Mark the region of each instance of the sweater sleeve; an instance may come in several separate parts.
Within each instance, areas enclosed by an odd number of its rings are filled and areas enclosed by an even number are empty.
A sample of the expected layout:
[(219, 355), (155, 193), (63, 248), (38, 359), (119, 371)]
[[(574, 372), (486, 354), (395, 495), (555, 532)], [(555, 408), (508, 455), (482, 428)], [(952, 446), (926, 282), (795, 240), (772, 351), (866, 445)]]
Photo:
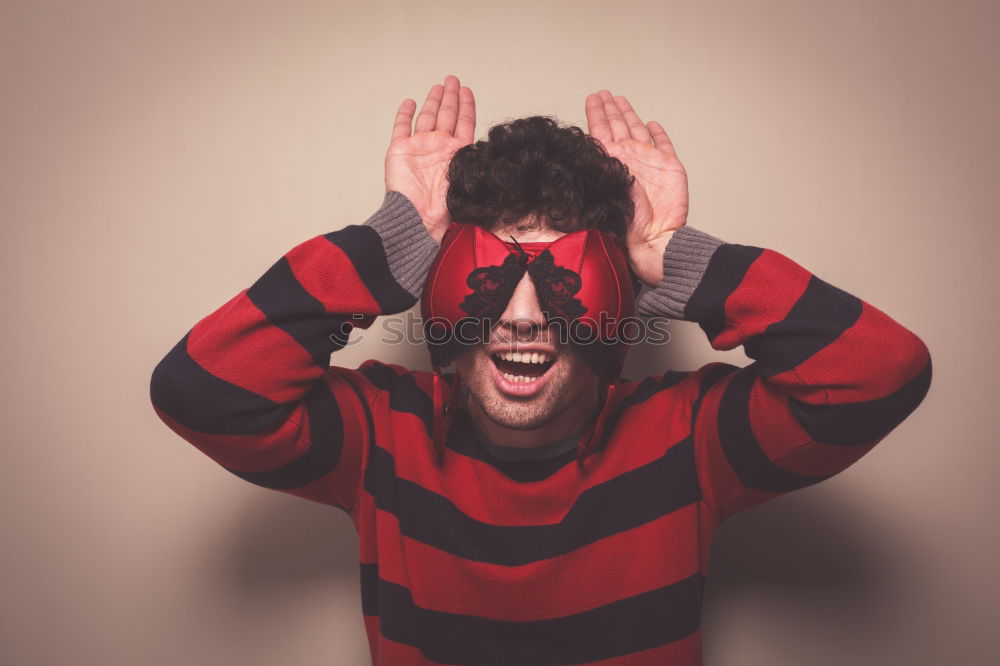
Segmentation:
[(696, 322), (716, 350), (729, 350), (740, 344), (753, 362), (743, 368), (715, 361), (696, 372), (698, 394), (694, 396), (691, 416), (696, 462), (703, 498), (721, 520), (775, 496), (822, 481), (852, 464), (895, 428), (921, 403), (929, 388), (932, 373), (929, 351), (921, 339), (875, 307), (817, 277), (793, 261), (773, 250), (728, 243), (688, 226), (674, 233), (664, 252), (664, 281), (642, 296), (639, 311)]
[(360, 371), (330, 366), (330, 354), (344, 347), (353, 327), (367, 328), (378, 315), (401, 312), (415, 303), (438, 245), (426, 231), (415, 208), (402, 194), (389, 192), (379, 210), (366, 222), (312, 238), (289, 251), (252, 285), (195, 325), (154, 369), (149, 389), (156, 414), (172, 429), (233, 474), (256, 484), (352, 511), (358, 498), (372, 425), (372, 408), (378, 394)]

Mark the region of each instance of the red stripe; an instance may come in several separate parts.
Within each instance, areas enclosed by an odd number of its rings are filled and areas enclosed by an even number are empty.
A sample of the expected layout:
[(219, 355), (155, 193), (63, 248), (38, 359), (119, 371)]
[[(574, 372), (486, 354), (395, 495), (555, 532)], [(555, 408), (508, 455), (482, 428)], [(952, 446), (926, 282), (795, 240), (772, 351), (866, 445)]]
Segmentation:
[[(323, 374), (324, 369), (317, 366), (308, 352), (285, 332), (270, 323), (263, 314), (249, 299), (245, 290), (215, 312), (197, 323), (189, 334), (187, 348), (192, 359), (209, 373), (229, 383), (279, 403), (300, 399), (309, 384)], [(283, 372), (275, 372), (274, 367), (281, 367)]]
[(697, 504), (691, 504), (644, 525), (597, 541), (566, 554), (519, 566), (504, 566), (464, 559), (400, 534), (398, 520), (392, 513), (380, 511), (377, 517), (378, 528), (383, 536), (379, 546), (379, 577), (409, 589), (416, 605), (422, 608), (489, 619), (521, 622), (557, 618), (582, 612), (675, 583), (698, 572), (697, 549), (698, 527)]
[[(872, 400), (890, 395), (920, 373), (925, 367), (929, 357), (927, 347), (920, 338), (893, 320), (880, 310), (864, 302), (862, 312), (857, 322), (834, 341), (798, 365), (792, 377), (791, 392), (797, 399), (815, 404), (839, 404)], [(802, 383), (816, 386), (803, 387)]]
[(338, 392), (337, 400), (343, 415), (344, 436), (338, 462), (333, 471), (300, 488), (288, 490), (291, 494), (316, 501), (335, 504), (345, 509), (349, 514), (358, 501), (363, 485), (363, 471), (369, 447), (367, 428), (364, 416), (350, 417), (349, 413), (357, 411), (358, 400), (352, 393), (350, 401)]
[[(294, 442), (294, 447), (268, 452), (253, 448), (262, 442), (279, 439), (281, 430), (274, 437), (256, 438), (249, 436), (229, 436), (207, 435), (186, 429), (163, 412), (156, 410), (159, 415), (169, 427), (204, 453), (224, 467), (245, 472), (269, 471), (280, 467), (288, 461), (267, 465), (264, 460), (273, 460), (278, 456), (271, 456), (267, 453), (280, 453), (283, 458), (291, 451), (301, 454), (307, 446), (307, 440), (301, 439)], [(298, 488), (279, 489), (289, 494), (320, 503), (339, 506), (349, 511), (357, 495), (363, 451), (359, 441), (359, 445), (343, 449), (339, 463), (334, 471)], [(222, 451), (227, 446), (243, 446), (242, 451)], [(285, 423), (289, 427), (296, 427), (292, 424)], [(245, 469), (255, 467), (261, 469)]]
[(796, 473), (808, 475), (828, 475), (841, 471), (857, 460), (879, 440), (873, 441), (867, 446), (835, 446), (814, 441), (789, 411), (785, 394), (774, 386), (758, 379), (752, 386), (749, 401), (749, 417), (752, 430), (765, 454), (775, 465)]
[[(696, 464), (700, 487), (709, 506), (718, 513), (717, 517), (721, 520), (736, 512), (776, 497), (782, 493), (744, 487), (729, 463), (720, 441), (718, 429), (718, 412), (723, 392), (735, 376), (735, 372), (718, 381), (704, 397), (698, 416), (698, 425), (694, 440)], [(708, 368), (719, 363), (707, 364), (697, 372), (698, 377)]]
[(378, 541), (379, 535), (377, 525), (377, 514), (374, 496), (365, 489), (362, 481), (359, 491), (360, 495), (354, 512), (351, 516), (359, 537), (359, 560), (364, 563), (378, 562), (379, 557), (379, 546)]
[(719, 525), (718, 516), (710, 510), (710, 507), (703, 501), (699, 503), (698, 527), (699, 531), (698, 542), (698, 548), (699, 570), (702, 575), (707, 577), (709, 568), (711, 548), (714, 539), (715, 533)]
[(379, 306), (357, 273), (352, 262), (343, 250), (323, 237), (317, 237), (294, 248), (285, 255), (295, 278), (308, 293), (321, 302), (328, 313), (351, 313), (376, 314), (380, 312)]
[(364, 616), (364, 622), (372, 653), (372, 660), (373, 666), (445, 666), (426, 658), (420, 650), (414, 647), (388, 639), (380, 634), (380, 624), (378, 616)]
[(767, 491), (738, 485), (735, 487), (731, 488), (720, 509), (720, 518), (725, 519), (739, 512), (744, 511), (777, 497), (783, 493), (772, 491)]
[[(739, 285), (726, 299), (724, 309), (727, 325), (710, 343), (717, 349), (730, 349), (742, 344), (748, 337), (762, 332), (771, 324), (783, 320), (807, 288), (811, 277), (810, 273), (793, 261), (777, 252), (765, 249), (749, 267)], [(733, 326), (733, 322), (738, 322), (738, 326)]]
[[(307, 451), (311, 443), (307, 409), (300, 403), (279, 428), (265, 433), (250, 435), (225, 435), (201, 433), (187, 428), (154, 406), (158, 415), (176, 433), (224, 467), (244, 472), (265, 472), (275, 470), (295, 460)], [(327, 504), (335, 504), (349, 510), (356, 500), (362, 481), (362, 471), (367, 451), (367, 427), (357, 395), (344, 384), (345, 380), (329, 375), (325, 379), (341, 410), (344, 430), (341, 451), (337, 466), (333, 471), (304, 486), (283, 491), (297, 496)], [(356, 373), (346, 369), (335, 369), (340, 373)]]
[[(396, 445), (391, 452), (395, 459), (397, 476), (447, 498), (465, 514), (481, 522), (503, 526), (521, 526), (559, 523), (582, 492), (656, 460), (671, 446), (688, 434), (689, 430), (684, 411), (683, 389), (675, 386), (649, 399), (645, 409), (659, 412), (656, 417), (658, 433), (676, 433), (673, 440), (649, 441), (650, 420), (630, 414), (622, 418), (616, 429), (614, 443), (593, 457), (592, 463), (583, 468), (575, 462), (568, 464), (541, 483), (527, 483), (511, 479), (491, 464), (449, 450), (444, 457), (442, 470), (421, 420), (412, 414), (391, 412), (376, 440), (382, 442), (395, 441)], [(642, 446), (630, 445), (642, 441)]]
[[(700, 405), (694, 438), (696, 465), (700, 486), (707, 502), (713, 509), (720, 510), (725, 497), (726, 489), (741, 485), (738, 478), (729, 464), (721, 445), (717, 424), (719, 407), (723, 393), (735, 375), (735, 367), (734, 372), (721, 379), (705, 394)], [(719, 361), (704, 366), (694, 374), (700, 382), (702, 376), (715, 365), (722, 365)]]
[[(306, 410), (300, 405), (292, 414), (291, 418), (274, 431), (260, 434), (246, 435), (229, 435), (207, 434), (187, 428), (159, 409), (157, 413), (172, 430), (224, 467), (231, 468), (246, 472), (258, 472), (274, 470), (297, 458), (308, 449), (309, 443)], [(301, 421), (304, 427), (298, 426)]]

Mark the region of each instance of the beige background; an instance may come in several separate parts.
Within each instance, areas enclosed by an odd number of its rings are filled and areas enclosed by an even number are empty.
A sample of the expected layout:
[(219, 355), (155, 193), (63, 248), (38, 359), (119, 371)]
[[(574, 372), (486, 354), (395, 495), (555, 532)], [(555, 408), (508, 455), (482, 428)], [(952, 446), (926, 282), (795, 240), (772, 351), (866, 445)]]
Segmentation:
[[(360, 615), (355, 535), (341, 512), (248, 485), (223, 471), (158, 422), (148, 402), (148, 379), (154, 365), (193, 323), (249, 284), (286, 250), (311, 236), (364, 220), (381, 202), (381, 164), (395, 106), (454, 71), (478, 93), (481, 133), (493, 122), (538, 112), (582, 124), (584, 95), (603, 87), (628, 95), (642, 115), (666, 125), (691, 176), (691, 225), (733, 242), (770, 247), (885, 311), (925, 339), (934, 356), (934, 382), (923, 406), (858, 465), (825, 484), (790, 495), (736, 518), (718, 534), (704, 616), (708, 666), (1000, 664), (997, 506), (996, 343), (998, 124), (998, 5), (994, 2), (500, 2), (408, 2), (5, 0), (0, 7), (0, 175), (4, 300), (3, 464), (0, 481), (0, 662), (6, 665), (357, 665), (369, 663)], [(740, 352), (714, 353), (695, 325), (676, 321), (668, 348), (638, 351), (628, 373), (695, 368), (715, 358), (746, 363)], [(426, 368), (421, 348), (381, 348), (366, 341), (342, 355), (351, 367), (370, 356)]]

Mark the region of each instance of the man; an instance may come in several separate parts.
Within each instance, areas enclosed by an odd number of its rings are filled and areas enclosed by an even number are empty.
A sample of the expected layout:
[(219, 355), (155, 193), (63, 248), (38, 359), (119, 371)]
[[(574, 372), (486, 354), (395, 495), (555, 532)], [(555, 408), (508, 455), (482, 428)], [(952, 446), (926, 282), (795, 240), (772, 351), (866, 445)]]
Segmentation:
[[(386, 200), (370, 219), (296, 246), (250, 287), (194, 326), (155, 369), (150, 391), (163, 421), (226, 468), (251, 482), (338, 507), (348, 512), (360, 536), (362, 605), (374, 664), (699, 664), (701, 591), (713, 532), (725, 518), (777, 495), (821, 481), (852, 464), (915, 409), (929, 388), (931, 366), (927, 346), (883, 312), (819, 279), (778, 252), (726, 242), (687, 226), (686, 173), (661, 125), (641, 121), (626, 99), (603, 91), (586, 98), (589, 135), (536, 117), (491, 129), (489, 140), (473, 144), (475, 116), (473, 94), (451, 75), (431, 90), (414, 124), (415, 102), (406, 99), (398, 110), (386, 161)], [(618, 377), (625, 348), (619, 326), (637, 312), (696, 321), (717, 350), (741, 345), (755, 361), (743, 369), (723, 362), (628, 382)], [(329, 354), (344, 346), (351, 328), (409, 308), (421, 294), (427, 334), (439, 323), (445, 336), (430, 341), (434, 374), (369, 361), (356, 370), (329, 365)], [(646, 286), (636, 303), (636, 280)]]

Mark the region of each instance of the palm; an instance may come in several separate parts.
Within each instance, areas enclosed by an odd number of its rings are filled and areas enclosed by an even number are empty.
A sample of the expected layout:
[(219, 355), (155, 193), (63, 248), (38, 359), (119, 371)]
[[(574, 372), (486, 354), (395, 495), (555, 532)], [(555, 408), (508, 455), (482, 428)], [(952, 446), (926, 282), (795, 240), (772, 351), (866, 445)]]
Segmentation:
[(386, 156), (385, 167), (387, 190), (397, 191), (407, 196), (417, 209), (425, 223), (433, 228), (446, 227), (449, 222), (446, 205), (447, 177), (448, 164), (455, 151), (468, 143), (442, 130), (437, 130), (394, 139), (391, 143)]
[(625, 97), (613, 97), (607, 90), (587, 97), (586, 112), (590, 133), (603, 144), (609, 154), (624, 163), (635, 178), (632, 190), (635, 212), (627, 234), (627, 242), (631, 263), (637, 275), (646, 283), (652, 286), (658, 283), (663, 273), (661, 255), (672, 233), (686, 224), (689, 205), (687, 175), (666, 132), (659, 123), (653, 122), (644, 125)]
[(390, 145), (385, 158), (385, 180), (387, 190), (400, 192), (407, 197), (418, 211), (428, 231), (439, 242), (450, 221), (446, 203), (448, 166), (455, 151), (471, 142), (474, 136), (475, 116), (475, 103), (471, 90), (460, 86), (457, 77), (447, 76), (444, 85), (439, 84), (432, 87), (414, 124), (413, 119), (417, 104), (412, 100), (404, 100), (397, 112)]
[(627, 165), (636, 182), (633, 192), (635, 215), (629, 229), (629, 245), (652, 242), (667, 232), (685, 225), (688, 211), (688, 187), (686, 171), (677, 158), (669, 155), (649, 144), (630, 138), (607, 146), (609, 153)]

